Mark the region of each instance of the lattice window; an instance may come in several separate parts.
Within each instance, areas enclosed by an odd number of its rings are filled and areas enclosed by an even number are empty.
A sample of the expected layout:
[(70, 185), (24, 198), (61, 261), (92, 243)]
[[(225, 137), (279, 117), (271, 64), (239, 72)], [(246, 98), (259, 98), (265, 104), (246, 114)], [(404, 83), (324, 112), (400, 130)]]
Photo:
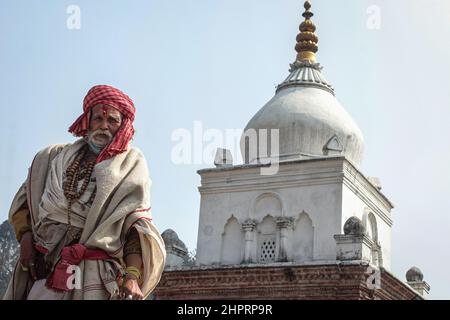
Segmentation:
[(260, 262), (272, 262), (276, 261), (276, 243), (275, 239), (271, 238), (266, 238), (261, 241), (260, 252)]

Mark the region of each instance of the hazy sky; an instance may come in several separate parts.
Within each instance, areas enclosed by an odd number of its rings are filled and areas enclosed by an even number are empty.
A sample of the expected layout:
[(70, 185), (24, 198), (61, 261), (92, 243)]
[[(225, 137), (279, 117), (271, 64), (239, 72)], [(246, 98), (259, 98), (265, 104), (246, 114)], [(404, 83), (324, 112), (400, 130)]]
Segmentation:
[[(109, 84), (119, 87), (133, 98), (137, 107), (135, 145), (142, 149), (148, 160), (152, 181), (152, 204), (154, 220), (160, 231), (172, 227), (192, 251), (196, 246), (199, 205), (199, 178), (196, 171), (212, 164), (175, 165), (171, 158), (173, 131), (182, 128), (193, 131), (195, 121), (200, 121), (204, 129), (242, 129), (253, 115), (273, 96), (276, 87), (288, 74), (289, 65), (295, 58), (294, 46), (302, 11), (302, 0), (135, 0), (131, 1), (93, 0), (50, 1), (0, 0), (0, 85), (2, 120), (0, 131), (0, 220), (6, 219), (12, 197), (25, 177), (34, 153), (49, 144), (74, 141), (66, 130), (81, 112), (83, 96), (93, 84)], [(414, 265), (422, 269), (426, 280), (431, 286), (431, 298), (450, 299), (450, 138), (450, 0), (348, 0), (342, 1), (314, 0), (313, 7), (320, 43), (319, 60), (324, 67), (324, 74), (336, 89), (337, 97), (358, 124), (365, 137), (366, 148), (362, 171), (366, 176), (376, 176), (381, 179), (384, 194), (395, 203), (392, 245), (392, 272), (403, 281), (407, 270)], [(73, 16), (66, 11), (70, 5), (77, 5), (81, 11), (80, 29), (69, 30), (66, 20)], [(369, 28), (373, 12), (367, 13), (369, 7), (380, 11), (380, 28)]]

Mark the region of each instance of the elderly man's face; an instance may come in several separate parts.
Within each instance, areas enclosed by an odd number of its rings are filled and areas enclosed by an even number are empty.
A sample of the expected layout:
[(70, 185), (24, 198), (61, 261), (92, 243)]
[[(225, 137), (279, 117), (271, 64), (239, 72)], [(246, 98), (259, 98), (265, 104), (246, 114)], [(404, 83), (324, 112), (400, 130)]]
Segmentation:
[(122, 121), (122, 116), (120, 112), (116, 109), (110, 106), (104, 105), (97, 105), (92, 109), (90, 123), (90, 127), (88, 137), (92, 142), (98, 146), (104, 147), (110, 143), (119, 129), (121, 125)]

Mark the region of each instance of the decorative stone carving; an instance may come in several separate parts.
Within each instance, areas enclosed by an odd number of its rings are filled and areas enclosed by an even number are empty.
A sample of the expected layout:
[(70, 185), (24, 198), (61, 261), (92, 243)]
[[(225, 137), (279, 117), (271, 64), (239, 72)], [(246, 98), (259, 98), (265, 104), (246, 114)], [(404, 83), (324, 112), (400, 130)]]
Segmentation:
[(327, 143), (324, 147), (324, 155), (341, 155), (344, 150), (343, 144), (337, 135), (334, 135)]
[(165, 267), (169, 268), (171, 267), (180, 266), (184, 264), (188, 257), (188, 250), (184, 242), (180, 240), (176, 232), (171, 229), (166, 229), (161, 235), (164, 242), (167, 255), (166, 259), (166, 263)]
[(423, 280), (424, 277), (422, 272), (419, 268), (415, 267), (411, 267), (407, 272), (406, 275), (407, 283), (418, 293), (424, 298), (428, 296), (430, 289), (430, 287), (428, 283), (424, 281)]
[(275, 219), (278, 228), (283, 229), (293, 227), (294, 219), (293, 217), (276, 217)]
[(359, 218), (352, 216), (354, 217), (349, 218), (344, 225), (344, 234), (347, 235), (363, 235), (366, 233), (366, 229), (362, 222)]
[(254, 256), (253, 252), (256, 251), (252, 248), (254, 248), (254, 242), (256, 225), (257, 225), (256, 221), (252, 219), (247, 219), (242, 225), (242, 229), (243, 229), (245, 233), (244, 262), (245, 263), (250, 263), (254, 262)]
[(275, 220), (280, 233), (280, 248), (279, 252), (278, 261), (282, 262), (286, 262), (289, 261), (288, 251), (289, 237), (289, 229), (292, 229), (294, 220), (292, 217), (276, 217), (276, 219)]
[(243, 230), (246, 231), (254, 231), (256, 227), (257, 223), (255, 220), (251, 219), (246, 219), (242, 225)]
[(413, 267), (409, 269), (406, 274), (406, 278), (408, 282), (414, 282), (423, 281), (424, 276), (423, 275), (422, 271), (418, 268), (417, 267)]

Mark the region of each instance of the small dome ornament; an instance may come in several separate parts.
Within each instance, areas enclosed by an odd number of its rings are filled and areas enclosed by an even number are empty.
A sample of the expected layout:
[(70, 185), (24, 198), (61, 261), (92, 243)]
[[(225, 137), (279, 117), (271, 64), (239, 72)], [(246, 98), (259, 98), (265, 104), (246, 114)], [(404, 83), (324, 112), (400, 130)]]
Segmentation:
[(415, 267), (413, 267), (409, 269), (406, 274), (406, 278), (408, 282), (422, 282), (424, 277), (422, 272), (419, 268)]
[(345, 222), (344, 227), (344, 234), (347, 235), (363, 235), (366, 233), (366, 229), (363, 224), (361, 220), (357, 217), (353, 216), (354, 217), (351, 217)]

